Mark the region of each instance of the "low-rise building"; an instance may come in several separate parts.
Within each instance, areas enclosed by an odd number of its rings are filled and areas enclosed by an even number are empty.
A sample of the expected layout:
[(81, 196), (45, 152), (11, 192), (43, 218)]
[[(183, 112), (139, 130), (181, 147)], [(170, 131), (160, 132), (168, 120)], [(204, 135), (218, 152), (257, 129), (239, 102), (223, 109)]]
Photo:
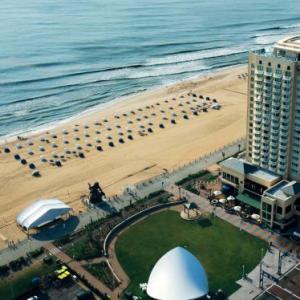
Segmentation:
[(255, 212), (260, 214), (262, 222), (271, 227), (278, 226), (282, 229), (294, 222), (296, 217), (300, 215), (300, 183), (295, 181), (290, 182), (282, 179), (280, 175), (252, 164), (244, 160), (235, 158), (232, 157), (223, 161), (219, 164), (221, 168), (223, 187), (227, 190), (231, 190), (232, 193), (241, 204), (250, 206)]

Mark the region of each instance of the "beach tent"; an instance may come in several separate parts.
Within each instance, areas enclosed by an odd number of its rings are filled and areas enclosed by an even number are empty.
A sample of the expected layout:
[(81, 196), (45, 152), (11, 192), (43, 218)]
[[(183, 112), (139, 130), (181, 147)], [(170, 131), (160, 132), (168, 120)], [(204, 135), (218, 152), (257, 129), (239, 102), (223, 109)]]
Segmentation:
[(17, 224), (23, 228), (27, 230), (34, 228), (38, 228), (59, 218), (64, 215), (68, 213), (72, 210), (70, 207), (60, 200), (56, 199), (43, 199), (32, 203), (32, 204), (27, 207), (22, 211), (20, 213), (17, 217)]

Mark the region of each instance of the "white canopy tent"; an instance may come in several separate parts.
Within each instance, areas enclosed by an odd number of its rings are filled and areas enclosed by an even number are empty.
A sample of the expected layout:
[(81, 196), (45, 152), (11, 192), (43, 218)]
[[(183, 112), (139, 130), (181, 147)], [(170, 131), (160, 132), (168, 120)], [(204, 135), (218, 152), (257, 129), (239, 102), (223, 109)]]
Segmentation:
[(197, 299), (204, 296), (208, 293), (208, 282), (206, 273), (199, 261), (189, 252), (183, 248), (177, 247), (168, 252), (158, 260), (151, 273), (148, 281), (147, 290), (147, 294), (152, 298), (162, 300), (188, 300)]
[(63, 202), (57, 199), (46, 199), (48, 200), (42, 199), (44, 200), (39, 200), (33, 203), (23, 210), (17, 217), (17, 223), (22, 227), (27, 230), (34, 228), (38, 228), (57, 219), (73, 210), (67, 205)]

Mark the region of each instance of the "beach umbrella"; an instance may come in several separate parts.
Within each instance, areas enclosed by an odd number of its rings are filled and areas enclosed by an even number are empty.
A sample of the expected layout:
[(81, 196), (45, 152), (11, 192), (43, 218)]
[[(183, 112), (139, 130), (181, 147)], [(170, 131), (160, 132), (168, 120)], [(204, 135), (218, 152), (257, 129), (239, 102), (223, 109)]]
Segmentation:
[(80, 141), (78, 140), (80, 140), (80, 137), (78, 136), (74, 136), (74, 140)]
[(164, 100), (165, 104), (166, 103), (170, 102), (168, 100)]
[(214, 191), (213, 194), (214, 196), (218, 196), (222, 194), (222, 192), (218, 190)]
[(226, 200), (223, 198), (221, 199), (219, 199), (219, 203), (224, 204), (225, 204)]
[(230, 201), (234, 201), (235, 199), (235, 197), (231, 195), (227, 197), (227, 200)]
[(77, 144), (76, 147), (77, 150), (82, 150), (82, 149), (81, 145)]
[(149, 117), (146, 115), (144, 115), (144, 119), (148, 119)]
[(30, 146), (34, 145), (33, 141), (30, 140), (26, 143)]
[(101, 132), (97, 130), (94, 132), (97, 134), (101, 134)]
[(96, 143), (101, 143), (101, 140), (97, 138), (95, 140)]
[(40, 146), (38, 147), (39, 151), (44, 152), (45, 150), (46, 149), (42, 146)]
[(110, 134), (106, 134), (107, 139), (112, 139), (112, 136)]
[(22, 165), (23, 163), (23, 165), (27, 164), (27, 160), (26, 159), (22, 159), (20, 161)]
[(77, 128), (73, 128), (74, 133), (75, 132), (79, 132), (79, 129)]
[(69, 144), (69, 141), (68, 140), (64, 140), (63, 143), (65, 144)]
[(30, 149), (29, 148), (27, 152), (28, 154), (29, 155), (34, 155), (34, 152)]
[(65, 154), (71, 154), (71, 151), (69, 149), (65, 148), (64, 150)]
[(55, 148), (57, 148), (58, 147), (56, 143), (52, 143), (52, 147)]
[(156, 116), (156, 113), (152, 113), (151, 116)]
[(51, 133), (51, 137), (56, 139), (57, 137), (57, 135), (53, 133), (52, 135)]
[(22, 149), (23, 148), (21, 144), (16, 144), (16, 148), (18, 149)]
[(234, 205), (233, 210), (237, 212), (241, 212), (241, 206), (235, 206)]
[(63, 128), (62, 133), (66, 135), (68, 134), (68, 131), (65, 129), (64, 130)]
[(40, 160), (42, 163), (46, 163), (47, 161), (47, 160), (43, 155), (42, 157), (41, 155)]
[(89, 125), (85, 124), (84, 127), (86, 129), (90, 128), (89, 127)]
[(53, 152), (51, 156), (53, 157), (51, 158), (58, 158), (58, 154), (54, 152)]
[(254, 214), (251, 215), (251, 219), (256, 220), (256, 221), (260, 220), (260, 215), (254, 213)]
[(10, 149), (7, 147), (5, 147), (4, 150), (5, 153), (10, 153)]

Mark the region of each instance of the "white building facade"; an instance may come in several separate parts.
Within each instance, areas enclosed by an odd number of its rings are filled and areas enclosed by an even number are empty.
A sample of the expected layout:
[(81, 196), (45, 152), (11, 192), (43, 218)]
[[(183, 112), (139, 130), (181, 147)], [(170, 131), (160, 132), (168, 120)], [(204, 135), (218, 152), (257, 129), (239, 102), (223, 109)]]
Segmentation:
[(247, 123), (247, 160), (252, 163), (276, 173), (288, 179), (300, 180), (300, 37), (294, 37), (285, 39), (277, 43), (270, 52), (263, 49), (249, 54), (248, 108)]

